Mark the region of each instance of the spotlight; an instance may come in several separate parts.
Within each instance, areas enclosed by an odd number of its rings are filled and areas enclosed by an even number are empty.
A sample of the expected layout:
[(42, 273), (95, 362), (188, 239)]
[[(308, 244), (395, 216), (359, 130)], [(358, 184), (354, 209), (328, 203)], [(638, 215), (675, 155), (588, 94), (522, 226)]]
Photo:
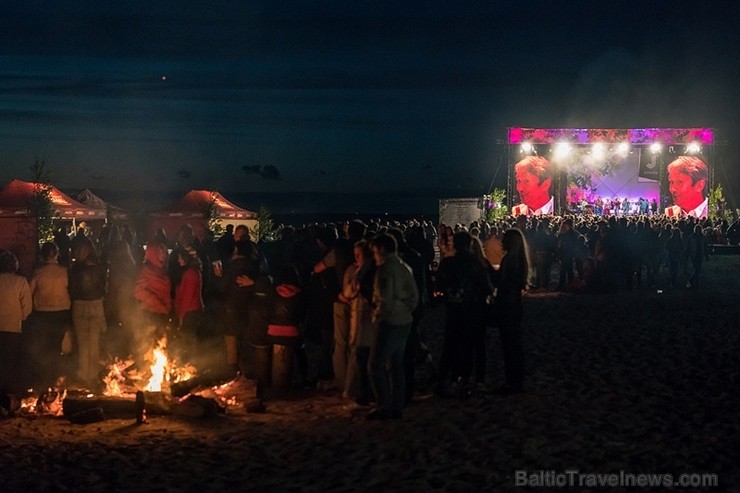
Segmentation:
[(566, 157), (569, 153), (571, 148), (570, 149), (570, 145), (566, 142), (562, 142), (557, 144), (555, 148), (555, 157), (558, 158), (562, 158)]
[(661, 152), (662, 147), (660, 143), (656, 142), (650, 145), (650, 150), (655, 154), (657, 154)]
[(532, 144), (530, 143), (526, 142), (521, 144), (521, 153), (528, 154), (526, 155), (531, 155), (533, 152), (534, 148)]
[(603, 158), (605, 152), (605, 148), (604, 144), (600, 143), (594, 143), (592, 146), (592, 154), (594, 158), (599, 159)]
[(618, 154), (622, 156), (623, 157), (627, 156), (630, 147), (628, 143), (627, 142), (623, 142), (618, 145), (617, 150)]
[(699, 154), (701, 151), (701, 147), (698, 143), (694, 142), (692, 142), (686, 147), (686, 152), (690, 154)]

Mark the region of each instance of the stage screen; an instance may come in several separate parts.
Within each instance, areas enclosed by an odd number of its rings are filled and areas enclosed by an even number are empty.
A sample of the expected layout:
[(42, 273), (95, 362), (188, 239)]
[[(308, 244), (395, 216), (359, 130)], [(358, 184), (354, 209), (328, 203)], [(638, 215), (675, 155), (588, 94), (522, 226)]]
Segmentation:
[(706, 218), (708, 213), (708, 192), (710, 177), (711, 148), (714, 141), (714, 130), (707, 128), (652, 128), (618, 129), (537, 128), (511, 127), (508, 131), (508, 141), (511, 146), (510, 191), (512, 215), (562, 214), (570, 212), (620, 216), (642, 214)]

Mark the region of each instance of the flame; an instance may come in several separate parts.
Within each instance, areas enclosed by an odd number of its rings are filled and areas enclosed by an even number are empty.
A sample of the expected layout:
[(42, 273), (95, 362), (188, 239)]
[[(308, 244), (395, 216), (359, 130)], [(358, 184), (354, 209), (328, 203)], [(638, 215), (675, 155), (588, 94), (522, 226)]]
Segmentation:
[(163, 383), (167, 380), (168, 359), (166, 351), (167, 340), (164, 336), (152, 351), (152, 355), (153, 361), (150, 367), (150, 370), (152, 374), (146, 387), (145, 388), (146, 391), (161, 391)]
[(144, 359), (150, 364), (148, 372), (141, 372), (132, 367), (136, 361), (132, 358), (124, 360), (116, 358), (108, 367), (108, 373), (103, 379), (105, 386), (103, 394), (107, 396), (116, 396), (133, 395), (138, 390), (158, 392), (168, 390), (169, 384), (187, 380), (194, 377), (198, 371), (192, 364), (181, 364), (174, 358), (169, 356), (167, 350), (167, 337), (163, 336), (147, 353)]
[(103, 391), (103, 395), (108, 396), (120, 396), (124, 394), (122, 386), (126, 382), (126, 377), (123, 372), (134, 363), (134, 359), (120, 360), (119, 358), (115, 358), (112, 364), (108, 368), (109, 370), (107, 375), (103, 377), (103, 381), (105, 384), (105, 388)]
[(30, 395), (34, 390), (29, 388), (29, 395), (21, 399), (19, 413), (26, 415), (35, 414), (42, 414), (46, 415), (59, 416), (63, 415), (63, 402), (67, 395), (67, 389), (65, 389), (49, 388), (39, 396)]

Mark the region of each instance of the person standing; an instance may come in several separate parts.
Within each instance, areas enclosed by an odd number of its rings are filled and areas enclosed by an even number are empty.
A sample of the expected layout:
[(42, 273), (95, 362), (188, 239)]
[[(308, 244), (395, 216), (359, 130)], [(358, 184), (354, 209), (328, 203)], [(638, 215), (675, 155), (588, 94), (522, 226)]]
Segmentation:
[(523, 233), (517, 228), (513, 228), (506, 231), (503, 236), (502, 241), (505, 253), (498, 274), (495, 279), (496, 290), (496, 302), (499, 306), (501, 320), (499, 324), (504, 363), (505, 384), (494, 392), (500, 395), (509, 395), (523, 392), (524, 374), (524, 360), (521, 325), (523, 316), (522, 294), (527, 285), (529, 276), (529, 256), (526, 242)]
[(701, 224), (696, 224), (693, 229), (693, 232), (687, 236), (686, 247), (686, 253), (692, 269), (690, 278), (687, 283), (687, 287), (694, 288), (698, 286), (702, 265), (706, 255), (706, 242)]
[(40, 250), (42, 264), (32, 272), (29, 283), (33, 304), (33, 310), (29, 318), (26, 333), (26, 340), (28, 344), (31, 384), (35, 387), (40, 385), (47, 386), (51, 385), (55, 379), (64, 373), (60, 351), (62, 341), (66, 331), (71, 329), (71, 301), (68, 288), (69, 280), (68, 268), (59, 264), (59, 250), (55, 242), (44, 242)]
[(376, 399), (377, 408), (367, 415), (367, 420), (401, 419), (405, 401), (405, 385), (404, 352), (413, 319), (413, 313), (417, 306), (419, 298), (418, 290), (410, 267), (398, 257), (396, 240), (390, 235), (384, 233), (375, 237), (372, 242), (372, 251), (377, 267), (373, 290), (373, 306), (372, 319), (377, 328), (376, 340), (371, 349), (368, 368)]
[(561, 224), (560, 230), (557, 237), (557, 249), (558, 259), (560, 264), (559, 275), (558, 291), (567, 291), (574, 278), (574, 263), (578, 245), (578, 234), (573, 228), (573, 222), (572, 218), (567, 218)]
[(23, 321), (30, 315), (32, 309), (32, 300), (29, 284), (25, 278), (17, 274), (19, 264), (14, 254), (8, 251), (0, 251), (0, 393), (13, 393), (23, 388), (23, 384), (21, 372), (22, 328)]
[(69, 282), (69, 291), (72, 304), (72, 320), (77, 340), (78, 366), (77, 375), (81, 382), (88, 385), (96, 383), (99, 369), (100, 357), (100, 335), (106, 328), (106, 324), (103, 300), (106, 294), (107, 270), (99, 261), (98, 254), (91, 239), (85, 237), (77, 241), (73, 254), (75, 259), (70, 267)]
[(470, 393), (469, 382), (476, 355), (476, 343), (485, 338), (482, 333), (485, 328), (484, 310), (486, 298), (491, 292), (487, 271), (480, 259), (475, 256), (472, 247), (474, 239), (469, 233), (461, 231), (453, 235), (454, 255), (446, 258), (440, 263), (437, 280), (439, 289), (444, 295), (446, 314), (444, 329), (444, 344), (439, 366), (439, 392), (444, 395), (448, 392), (447, 386), (450, 376), (459, 398), (466, 398)]
[(132, 352), (133, 333), (135, 326), (136, 301), (134, 297), (134, 286), (137, 275), (138, 266), (132, 252), (130, 244), (121, 238), (110, 241), (105, 252), (106, 263), (108, 270), (108, 288), (104, 302), (108, 327), (105, 346), (110, 353), (125, 356)]
[(678, 227), (673, 227), (665, 247), (667, 254), (667, 261), (669, 269), (670, 281), (671, 287), (678, 287), (678, 276), (680, 263), (685, 252), (685, 246), (681, 231)]
[(309, 308), (307, 323), (307, 335), (309, 340), (319, 344), (319, 349), (317, 357), (317, 370), (318, 376), (317, 389), (322, 390), (331, 390), (335, 387), (333, 354), (334, 350), (334, 303), (337, 299), (341, 286), (337, 274), (337, 260), (335, 246), (337, 239), (337, 233), (333, 228), (323, 227), (316, 230), (315, 235), (315, 242), (321, 253), (321, 259), (314, 264), (308, 286)]
[[(351, 348), (349, 343), (351, 319), (351, 301), (343, 294), (350, 282), (356, 266), (353, 262), (353, 245), (365, 235), (366, 225), (357, 219), (343, 225), (344, 234), (336, 240), (332, 251), (334, 271), (341, 289), (334, 300), (332, 309), (333, 317), (333, 335), (332, 368), (334, 376), (333, 385), (336, 389), (347, 390), (347, 381), (348, 367), (351, 357)], [(324, 265), (324, 259), (314, 268), (315, 273)]]
[(143, 356), (145, 352), (152, 348), (154, 344), (166, 334), (172, 308), (171, 287), (171, 281), (166, 270), (168, 251), (167, 245), (162, 238), (155, 238), (146, 246), (144, 258), (144, 262), (139, 269), (134, 285), (134, 296), (138, 304), (141, 325), (135, 333), (135, 338), (137, 357), (137, 363), (143, 368), (145, 363)]
[(202, 295), (203, 278), (202, 273), (202, 265), (198, 256), (181, 247), (177, 251), (177, 262), (181, 272), (178, 283), (175, 287), (174, 307), (179, 329), (178, 333), (180, 356), (184, 361), (189, 361), (197, 355), (198, 331), (203, 314), (204, 305)]
[(299, 286), (300, 283), (296, 269), (291, 265), (286, 264), (281, 269), (275, 279), (272, 307), (268, 328), (268, 335), (273, 346), (273, 351), (275, 355), (275, 346), (283, 346), (292, 350), (287, 355), (294, 355), (301, 375), (301, 386), (305, 389), (309, 387), (308, 370), (308, 362), (303, 337), (301, 333), (306, 314), (306, 300), (305, 295)]
[(375, 329), (371, 317), (372, 287), (375, 271), (375, 265), (369, 242), (363, 239), (356, 243), (354, 247), (355, 264), (352, 268), (352, 279), (344, 293), (350, 301), (351, 310), (349, 343), (351, 350), (350, 362), (348, 366), (347, 379), (344, 392), (347, 396), (352, 396), (357, 404), (363, 406), (370, 405), (372, 389), (368, 372), (368, 365), (370, 350), (375, 339)]

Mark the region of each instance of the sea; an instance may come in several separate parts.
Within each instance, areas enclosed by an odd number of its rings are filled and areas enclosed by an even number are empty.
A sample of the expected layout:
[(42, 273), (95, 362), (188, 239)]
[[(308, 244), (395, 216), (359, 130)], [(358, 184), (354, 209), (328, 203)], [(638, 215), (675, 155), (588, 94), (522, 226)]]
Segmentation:
[[(437, 223), (439, 216), (439, 203), (440, 199), (479, 197), (487, 192), (482, 189), (432, 189), (391, 192), (369, 193), (345, 193), (311, 192), (272, 193), (260, 192), (220, 191), (224, 197), (238, 206), (248, 210), (257, 211), (263, 207), (267, 209), (274, 222), (293, 225), (343, 221), (357, 218), (366, 221), (376, 219), (392, 221), (401, 221), (409, 219), (429, 220)], [(187, 191), (154, 191), (92, 190), (95, 194), (109, 203), (130, 211), (151, 212), (168, 206), (176, 202)]]

